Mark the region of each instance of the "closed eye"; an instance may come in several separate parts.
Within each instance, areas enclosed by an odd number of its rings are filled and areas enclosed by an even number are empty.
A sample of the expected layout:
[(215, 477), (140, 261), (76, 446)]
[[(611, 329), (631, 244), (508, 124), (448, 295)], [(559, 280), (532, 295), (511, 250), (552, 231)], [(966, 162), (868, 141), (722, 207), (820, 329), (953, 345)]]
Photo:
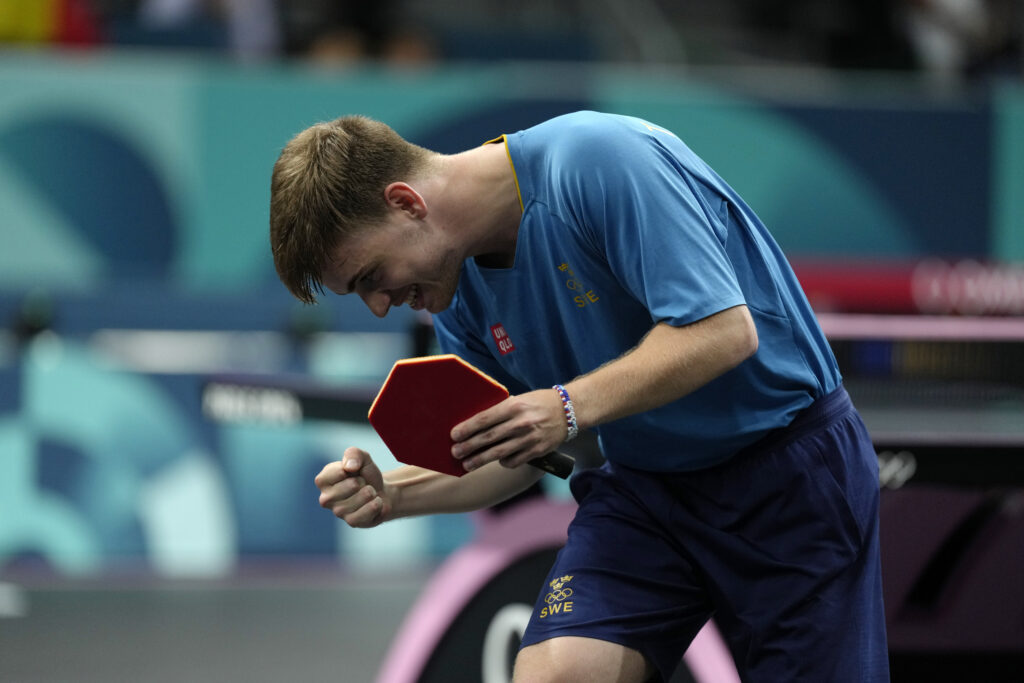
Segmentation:
[(358, 284), (367, 289), (372, 289), (377, 283), (379, 279), (379, 268), (374, 268), (358, 279)]

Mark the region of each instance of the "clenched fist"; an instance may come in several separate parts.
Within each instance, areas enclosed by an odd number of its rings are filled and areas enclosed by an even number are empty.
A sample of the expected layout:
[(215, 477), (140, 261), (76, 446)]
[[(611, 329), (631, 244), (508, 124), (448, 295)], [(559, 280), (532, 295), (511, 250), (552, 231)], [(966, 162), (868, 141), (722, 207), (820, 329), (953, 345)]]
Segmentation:
[(316, 476), (315, 483), (320, 491), (319, 504), (354, 528), (371, 528), (387, 520), (392, 510), (392, 502), (380, 471), (368, 453), (353, 447), (345, 450), (342, 460), (330, 463)]

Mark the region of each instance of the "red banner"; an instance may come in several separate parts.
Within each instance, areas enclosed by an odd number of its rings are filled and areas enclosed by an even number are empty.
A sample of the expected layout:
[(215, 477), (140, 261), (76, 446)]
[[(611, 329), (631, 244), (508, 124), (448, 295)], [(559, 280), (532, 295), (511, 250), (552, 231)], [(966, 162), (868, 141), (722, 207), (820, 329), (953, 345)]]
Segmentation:
[(1024, 265), (986, 264), (971, 259), (951, 263), (938, 259), (927, 259), (919, 262), (833, 262), (796, 260), (793, 265), (798, 278), (813, 307), (819, 312), (902, 314), (1017, 316), (1024, 315)]

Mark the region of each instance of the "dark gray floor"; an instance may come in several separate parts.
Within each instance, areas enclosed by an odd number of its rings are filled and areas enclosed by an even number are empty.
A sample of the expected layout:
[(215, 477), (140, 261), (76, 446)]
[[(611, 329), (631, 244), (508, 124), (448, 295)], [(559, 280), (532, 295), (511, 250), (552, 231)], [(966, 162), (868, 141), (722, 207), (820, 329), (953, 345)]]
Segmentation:
[[(131, 681), (145, 683), (303, 681), (372, 682), (396, 630), (427, 579), (426, 571), (390, 576), (327, 578), (321, 574), (307, 581), (299, 577), (207, 583), (167, 583), (135, 581), (133, 585), (87, 582), (52, 582), (34, 586), (4, 578), (7, 607), (0, 611), (0, 683), (79, 683)], [(24, 600), (24, 615), (16, 616), (20, 610), (12, 601)]]

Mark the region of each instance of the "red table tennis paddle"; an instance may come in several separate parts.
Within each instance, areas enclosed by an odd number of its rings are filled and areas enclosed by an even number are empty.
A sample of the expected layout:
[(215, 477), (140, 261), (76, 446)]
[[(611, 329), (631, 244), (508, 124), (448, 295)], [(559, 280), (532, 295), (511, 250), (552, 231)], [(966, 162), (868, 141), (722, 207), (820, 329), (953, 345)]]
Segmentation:
[[(507, 398), (509, 393), (506, 387), (455, 355), (446, 354), (400, 360), (395, 363), (369, 410), (369, 422), (399, 462), (457, 476), (467, 474), (461, 462), (452, 456), (450, 432), (455, 425)], [(566, 479), (573, 472), (574, 458), (565, 454), (553, 452), (530, 461), (531, 465)]]

